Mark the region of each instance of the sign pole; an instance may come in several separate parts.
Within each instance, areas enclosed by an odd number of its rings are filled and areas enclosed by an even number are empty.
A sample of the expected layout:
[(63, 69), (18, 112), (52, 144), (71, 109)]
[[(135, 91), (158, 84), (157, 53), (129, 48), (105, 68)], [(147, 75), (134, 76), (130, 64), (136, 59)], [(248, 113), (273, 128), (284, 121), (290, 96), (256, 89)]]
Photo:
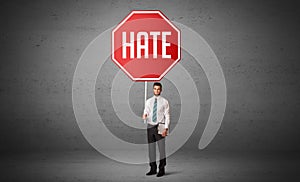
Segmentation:
[[(144, 109), (146, 107), (147, 93), (147, 81), (145, 81), (145, 87), (144, 91), (145, 89), (144, 102)], [(145, 125), (147, 120), (147, 119), (145, 119), (144, 122)]]

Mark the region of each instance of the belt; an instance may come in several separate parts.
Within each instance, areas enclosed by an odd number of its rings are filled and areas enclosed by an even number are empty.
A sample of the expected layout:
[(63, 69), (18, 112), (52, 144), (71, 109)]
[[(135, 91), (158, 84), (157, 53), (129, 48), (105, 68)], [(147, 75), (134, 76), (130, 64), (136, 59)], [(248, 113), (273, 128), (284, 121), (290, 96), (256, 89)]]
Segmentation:
[(147, 126), (150, 127), (158, 127), (159, 124), (166, 124), (164, 123), (159, 123), (155, 125), (152, 125), (148, 123)]

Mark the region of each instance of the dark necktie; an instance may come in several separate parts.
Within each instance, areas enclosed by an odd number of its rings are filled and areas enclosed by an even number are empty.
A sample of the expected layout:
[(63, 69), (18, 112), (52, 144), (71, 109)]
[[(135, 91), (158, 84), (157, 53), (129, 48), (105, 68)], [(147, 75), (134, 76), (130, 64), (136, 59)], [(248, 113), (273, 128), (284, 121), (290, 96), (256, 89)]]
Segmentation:
[(153, 110), (152, 120), (155, 124), (157, 120), (157, 98), (155, 98), (153, 109)]

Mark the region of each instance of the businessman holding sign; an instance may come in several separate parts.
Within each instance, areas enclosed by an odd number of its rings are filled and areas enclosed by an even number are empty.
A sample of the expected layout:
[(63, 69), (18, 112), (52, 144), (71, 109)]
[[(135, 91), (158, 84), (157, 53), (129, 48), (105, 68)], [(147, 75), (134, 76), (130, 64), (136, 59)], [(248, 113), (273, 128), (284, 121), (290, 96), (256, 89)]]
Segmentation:
[(162, 84), (156, 81), (153, 85), (153, 91), (154, 95), (146, 101), (144, 112), (142, 118), (147, 121), (147, 132), (148, 144), (149, 160), (149, 164), (151, 168), (149, 172), (145, 175), (153, 175), (157, 173), (156, 156), (156, 142), (158, 143), (159, 151), (160, 155), (159, 170), (157, 177), (162, 177), (165, 173), (166, 160), (165, 147), (165, 138), (168, 134), (169, 127), (170, 123), (169, 104), (167, 100), (160, 95), (162, 88)]

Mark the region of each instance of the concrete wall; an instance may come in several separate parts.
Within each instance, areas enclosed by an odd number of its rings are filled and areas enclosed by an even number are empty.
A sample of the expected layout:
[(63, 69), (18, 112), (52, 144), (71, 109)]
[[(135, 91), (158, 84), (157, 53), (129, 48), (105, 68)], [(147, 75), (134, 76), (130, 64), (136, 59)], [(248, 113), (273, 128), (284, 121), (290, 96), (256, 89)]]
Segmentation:
[[(131, 10), (142, 9), (160, 9), (169, 19), (190, 27), (201, 35), (209, 44), (217, 56), (223, 69), (228, 90), (227, 107), (223, 123), (219, 132), (207, 150), (234, 150), (257, 151), (299, 150), (299, 111), (300, 107), (299, 88), (300, 64), (298, 63), (300, 55), (299, 30), (300, 32), (299, 5), (298, 1), (161, 1), (77, 1), (8, 1), (1, 4), (1, 57), (0, 76), (1, 82), (0, 91), (1, 105), (0, 109), (1, 121), (1, 133), (0, 148), (1, 152), (12, 152), (92, 149), (81, 134), (74, 115), (72, 105), (72, 80), (76, 65), (84, 49), (99, 34), (120, 22)], [(110, 96), (111, 81), (118, 70), (117, 66), (109, 60), (104, 60), (105, 68), (99, 74), (96, 87), (97, 105), (106, 125), (116, 135), (130, 142), (143, 142), (137, 138), (143, 133), (137, 132), (133, 135), (127, 135), (131, 129), (124, 126), (112, 111)], [(208, 83), (202, 68), (191, 56), (184, 52), (181, 64), (188, 70), (197, 85), (201, 102), (200, 120), (194, 133), (183, 148), (196, 148), (209, 113), (210, 95)], [(163, 95), (172, 100), (172, 116), (175, 124), (180, 114), (180, 99), (175, 87), (166, 79), (162, 80), (164, 86)], [(133, 111), (138, 115), (142, 112), (143, 83), (134, 83), (130, 91), (130, 104)]]

